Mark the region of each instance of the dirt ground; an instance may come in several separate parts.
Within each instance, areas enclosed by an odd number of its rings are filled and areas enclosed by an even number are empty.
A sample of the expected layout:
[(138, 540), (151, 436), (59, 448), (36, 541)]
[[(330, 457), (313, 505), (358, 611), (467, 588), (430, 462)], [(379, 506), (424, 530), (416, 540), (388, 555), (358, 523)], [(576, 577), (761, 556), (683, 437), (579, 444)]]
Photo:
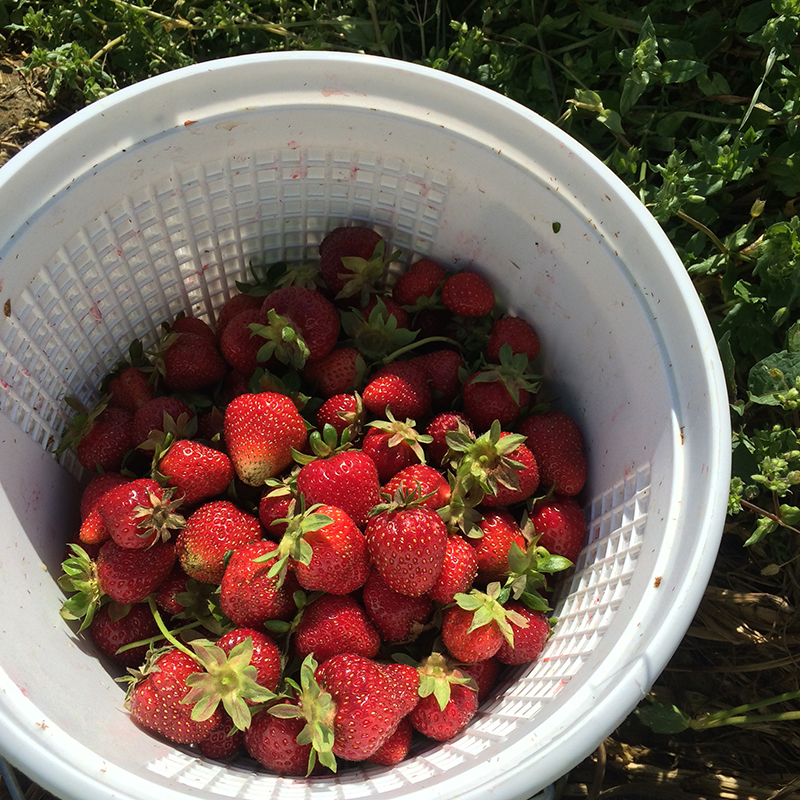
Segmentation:
[[(800, 688), (799, 653), (800, 627), (797, 610), (800, 593), (792, 568), (761, 574), (767, 562), (756, 549), (743, 549), (744, 532), (729, 524), (707, 594), (685, 639), (654, 689), (659, 699), (674, 704), (694, 716), (761, 700)], [(800, 800), (800, 725), (797, 720), (764, 718), (761, 722), (670, 735), (654, 734), (632, 715), (596, 752), (556, 784), (556, 799), (697, 800)], [(20, 59), (0, 58), (0, 166), (68, 112), (48, 101), (40, 76), (19, 72)], [(795, 701), (770, 706), (754, 714), (798, 713), (799, 704)], [(51, 796), (20, 778), (27, 800), (45, 800)], [(0, 779), (0, 800), (8, 800), (12, 795)], [(792, 543), (793, 559), (799, 553)]]

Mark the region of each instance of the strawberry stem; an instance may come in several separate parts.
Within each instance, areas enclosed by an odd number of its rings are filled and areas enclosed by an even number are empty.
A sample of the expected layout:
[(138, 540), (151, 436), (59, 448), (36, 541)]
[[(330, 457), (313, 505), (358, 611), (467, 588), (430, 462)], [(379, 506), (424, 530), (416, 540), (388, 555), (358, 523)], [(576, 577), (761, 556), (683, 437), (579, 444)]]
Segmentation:
[(201, 664), (195, 653), (180, 642), (168, 629), (164, 623), (156, 604), (154, 597), (152, 595), (147, 598), (148, 605), (155, 621), (164, 638), (171, 644), (179, 650), (192, 658), (196, 663)]
[(383, 358), (381, 363), (385, 365), (390, 363), (399, 357), (414, 350), (421, 345), (440, 342), (449, 344), (461, 348), (457, 341), (451, 338), (442, 336), (430, 336), (410, 343), (396, 350)]
[[(117, 649), (115, 652), (118, 655), (141, 646), (151, 646), (156, 642), (165, 638), (160, 634), (151, 637), (126, 644)], [(202, 626), (203, 622), (196, 621), (182, 626), (172, 631), (173, 636), (179, 634), (186, 630), (190, 630)]]

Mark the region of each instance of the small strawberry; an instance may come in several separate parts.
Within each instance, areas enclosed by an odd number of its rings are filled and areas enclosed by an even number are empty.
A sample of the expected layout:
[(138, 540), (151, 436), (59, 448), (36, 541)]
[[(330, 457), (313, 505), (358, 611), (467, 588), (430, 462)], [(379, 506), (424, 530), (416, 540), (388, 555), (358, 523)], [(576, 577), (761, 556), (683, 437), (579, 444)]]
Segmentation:
[(539, 536), (537, 544), (553, 555), (563, 556), (573, 563), (577, 561), (584, 543), (586, 531), (586, 522), (580, 506), (573, 497), (553, 495), (535, 503), (531, 518), (535, 533)]
[(444, 561), (447, 545), (447, 527), (438, 513), (422, 506), (408, 506), (380, 512), (370, 518), (365, 530), (366, 540), (371, 558), (383, 578), (395, 591), (412, 596), (419, 596), (428, 592), (438, 580)]
[(363, 529), (367, 522), (369, 514), (374, 506), (380, 501), (380, 482), (376, 466), (370, 457), (362, 452), (354, 450), (347, 450), (336, 453), (329, 457), (315, 460), (302, 466), (297, 475), (297, 490), (299, 495), (303, 497), (307, 507), (320, 503), (335, 505), (345, 511), (357, 526)]
[(190, 439), (182, 439), (172, 443), (157, 464), (157, 474), (162, 476), (166, 485), (174, 488), (176, 497), (181, 498), (184, 504), (191, 505), (223, 493), (234, 477), (234, 468), (229, 458), (224, 452)]
[(152, 479), (142, 478), (124, 483), (106, 492), (98, 502), (96, 508), (110, 537), (121, 547), (138, 549), (150, 547), (159, 540), (165, 541), (184, 526), (185, 520), (176, 510), (180, 504), (180, 499), (173, 500), (173, 490), (165, 489)]
[(451, 490), (448, 481), (440, 471), (426, 464), (412, 464), (394, 474), (383, 486), (382, 493), (392, 498), (396, 496), (398, 491), (422, 505), (435, 511), (445, 506), (450, 502)]
[(528, 624), (522, 628), (511, 619), (510, 623), (514, 632), (513, 646), (505, 639), (496, 654), (497, 661), (509, 665), (517, 665), (531, 662), (538, 659), (551, 633), (551, 626), (547, 615), (541, 611), (531, 610), (522, 603), (511, 600), (507, 604), (506, 608), (519, 614)]
[(446, 553), (441, 573), (435, 584), (428, 592), (428, 596), (436, 602), (444, 604), (452, 603), (456, 594), (469, 592), (478, 574), (478, 560), (475, 550), (471, 545), (472, 539), (467, 540), (458, 534), (448, 534)]
[(465, 728), (477, 711), (478, 699), (476, 688), (472, 684), (472, 680), (458, 667), (454, 667), (445, 657), (438, 653), (433, 653), (419, 665), (420, 679), (419, 693), (421, 698), (409, 716), (413, 727), (422, 734), (437, 741), (446, 741), (455, 737)]
[(433, 409), (442, 410), (450, 407), (462, 392), (462, 384), (461, 373), (464, 368), (464, 361), (460, 354), (454, 350), (446, 349), (439, 349), (412, 359), (412, 362), (421, 366), (427, 377), (431, 393)]
[(247, 394), (239, 396), (230, 403), (225, 411), (224, 436), (229, 455), (239, 478), (248, 486), (258, 486), (279, 473), (292, 463), (292, 449), (302, 450), (307, 440), (306, 426), (295, 405), (288, 396), (272, 392), (262, 392), (258, 394)]
[(531, 415), (520, 421), (517, 427), (518, 432), (526, 437), (526, 444), (536, 459), (542, 484), (560, 495), (574, 496), (580, 492), (586, 480), (587, 465), (582, 434), (575, 420), (559, 410)]
[(230, 321), (240, 313), (250, 310), (255, 310), (260, 311), (263, 304), (263, 297), (255, 294), (238, 293), (230, 296), (222, 305), (217, 312), (216, 329), (216, 338), (221, 348), (221, 340), (225, 330), (230, 323)]
[(381, 576), (377, 569), (372, 567), (363, 588), (363, 603), (369, 618), (377, 629), (382, 639), (389, 642), (406, 642), (414, 640), (424, 629), (433, 607), (430, 597), (424, 595), (415, 597), (401, 594), (390, 587)]
[(259, 359), (259, 353), (266, 340), (257, 333), (257, 329), (250, 327), (264, 325), (265, 319), (259, 304), (259, 308), (244, 309), (229, 320), (219, 338), (219, 347), (226, 362), (235, 371), (249, 379), (259, 366), (266, 366), (268, 359)]
[(191, 438), (193, 431), (192, 424), (195, 420), (195, 414), (189, 406), (177, 397), (167, 396), (160, 396), (146, 402), (138, 409), (133, 418), (133, 438), (137, 448), (150, 440), (153, 432), (163, 434), (172, 432), (175, 438)]
[(442, 287), (442, 303), (454, 314), (466, 317), (477, 317), (487, 315), (493, 310), (495, 303), (495, 296), (491, 285), (478, 273), (470, 271), (463, 271), (450, 275), (445, 281)]
[(408, 418), (404, 423), (394, 418), (391, 411), (387, 409), (387, 419), (373, 421), (369, 423), (367, 432), (362, 443), (362, 451), (370, 456), (375, 463), (381, 483), (386, 483), (397, 473), (409, 466), (426, 462), (423, 446), (433, 440), (429, 435), (417, 432), (415, 420)]
[(350, 394), (361, 388), (364, 376), (367, 368), (363, 356), (354, 347), (340, 346), (333, 349), (326, 355), (314, 361), (307, 362), (302, 371), (303, 377), (314, 389), (315, 393), (325, 398), (341, 394)]
[(497, 319), (494, 324), (486, 348), (487, 359), (491, 362), (498, 363), (500, 359), (500, 350), (504, 344), (508, 344), (513, 354), (523, 353), (531, 361), (536, 358), (540, 351), (540, 344), (538, 336), (528, 322), (518, 317), (505, 316)]
[(317, 410), (316, 419), (318, 429), (323, 430), (325, 425), (331, 425), (340, 439), (345, 431), (349, 429), (351, 440), (359, 434), (364, 424), (365, 414), (360, 396), (355, 394), (336, 394), (326, 399)]
[(149, 381), (149, 377), (143, 370), (136, 367), (128, 367), (113, 378), (109, 383), (107, 389), (109, 396), (109, 406), (122, 408), (133, 415), (141, 405), (153, 398), (154, 393)]
[(465, 433), (472, 434), (471, 424), (464, 413), (457, 411), (448, 411), (438, 413), (430, 420), (426, 428), (426, 432), (432, 439), (427, 449), (433, 464), (443, 465), (449, 448), (446, 438), (448, 432), (459, 430), (459, 423), (463, 424)]
[(189, 744), (202, 741), (220, 724), (221, 710), (217, 711), (206, 719), (200, 721), (193, 719), (191, 706), (183, 702), (188, 693), (186, 682), (190, 676), (198, 673), (201, 669), (195, 659), (174, 647), (164, 652), (153, 654), (153, 662), (147, 664), (140, 675), (141, 681), (132, 685), (126, 702), (132, 718), (140, 725), (176, 743)]
[[(310, 742), (299, 743), (298, 738), (307, 725), (296, 703), (282, 702), (261, 710), (254, 714), (250, 725), (244, 733), (244, 744), (248, 753), (265, 768), (280, 775), (295, 776), (303, 776), (307, 774), (313, 747)], [(284, 709), (291, 709), (296, 713), (295, 717), (279, 717), (277, 713)]]
[(321, 591), (333, 594), (346, 595), (361, 587), (366, 579), (369, 566), (369, 558), (364, 535), (345, 511), (333, 505), (317, 504), (291, 518), (276, 551), (259, 557), (264, 560), (276, 560), (270, 572), (282, 577), (290, 566), (301, 586), (308, 591)]
[(431, 405), (431, 394), (426, 375), (422, 368), (411, 361), (394, 361), (378, 369), (369, 380), (362, 394), (364, 404), (368, 410), (377, 416), (386, 417), (389, 410), (395, 418), (416, 420), (426, 415)]
[(94, 508), (82, 521), (78, 533), (77, 541), (84, 546), (97, 546), (110, 539), (110, 533), (98, 508)]
[(394, 731), (384, 742), (384, 743), (365, 760), (369, 763), (388, 767), (396, 765), (406, 758), (411, 748), (414, 730), (409, 715), (401, 719)]
[(524, 550), (527, 544), (519, 525), (510, 513), (503, 509), (487, 510), (478, 525), (481, 536), (468, 538), (477, 559), (477, 576), (479, 581), (484, 584), (494, 581), (502, 580), (509, 572), (509, 553), (511, 545), (515, 543)]
[(262, 315), (267, 321), (252, 329), (266, 340), (259, 353), (259, 360), (266, 361), (275, 358), (281, 363), (300, 369), (309, 361), (315, 361), (328, 355), (336, 344), (340, 328), (340, 319), (336, 308), (322, 293), (310, 288), (299, 286), (285, 286), (270, 293), (263, 301)]
[(396, 254), (392, 254), (387, 257), (385, 241), (375, 230), (361, 226), (348, 226), (335, 228), (325, 236), (319, 246), (320, 261), (319, 267), (322, 278), (332, 294), (339, 298), (348, 298), (369, 293), (384, 276), (388, 263), (396, 258)]
[(437, 263), (427, 258), (423, 258), (409, 265), (407, 270), (399, 275), (392, 290), (392, 298), (402, 306), (406, 306), (415, 310), (436, 305), (439, 300), (441, 287), (448, 275), (447, 271)]
[(90, 635), (100, 652), (117, 663), (131, 668), (143, 663), (148, 649), (147, 643), (120, 653), (119, 649), (133, 643), (159, 636), (159, 628), (148, 606), (143, 604), (136, 604), (129, 607), (110, 603), (101, 607), (95, 615), (89, 628)]
[[(482, 500), (483, 506), (508, 506), (522, 501), (533, 495), (539, 485), (539, 477), (538, 468), (533, 455), (524, 443), (520, 443), (516, 447), (505, 451), (505, 456), (509, 461), (513, 461), (514, 472), (509, 480), (502, 479), (498, 474), (496, 488), (492, 491), (486, 493)], [(514, 435), (507, 432), (502, 432), (498, 444), (502, 445), (504, 439)]]
[(300, 587), (292, 573), (288, 572), (282, 586), (278, 582), (278, 578), (268, 574), (275, 560), (258, 563), (255, 559), (274, 550), (275, 544), (269, 541), (257, 541), (236, 548), (231, 555), (224, 572), (220, 586), (220, 603), (223, 613), (238, 626), (256, 628), (268, 620), (291, 620), (297, 610), (293, 595)]
[(91, 412), (79, 413), (73, 421), (73, 429), (66, 434), (59, 451), (70, 445), (74, 446), (78, 461), (86, 470), (118, 472), (126, 455), (135, 445), (134, 418), (131, 413), (121, 408), (107, 407), (104, 400)]
[(155, 600), (159, 608), (171, 615), (178, 615), (185, 611), (186, 607), (178, 598), (189, 591), (187, 584), (191, 580), (176, 562), (169, 575), (161, 583), (155, 593)]
[(165, 386), (172, 392), (192, 392), (208, 388), (222, 380), (227, 371), (227, 365), (217, 349), (213, 336), (209, 337), (199, 333), (179, 333), (173, 343), (167, 346), (163, 354), (163, 369)]
[(101, 546), (96, 565), (97, 583), (100, 591), (116, 602), (122, 604), (129, 604), (141, 602), (154, 592), (170, 573), (176, 560), (175, 545), (171, 542), (158, 542), (144, 549), (133, 549), (121, 547), (111, 539)]
[(275, 487), (267, 489), (259, 501), (258, 512), (259, 519), (264, 529), (266, 537), (278, 543), (286, 531), (289, 518), (293, 516), (296, 503), (296, 495), (290, 486), (285, 484), (279, 484)]
[(178, 535), (176, 543), (177, 553), (181, 566), (188, 576), (204, 583), (220, 583), (225, 569), (225, 555), (229, 551), (262, 539), (262, 530), (259, 520), (227, 500), (211, 500), (201, 505), (186, 520), (185, 525)]
[(273, 639), (265, 632), (245, 627), (237, 627), (225, 633), (217, 640), (216, 644), (226, 655), (230, 656), (234, 649), (248, 638), (252, 644), (252, 654), (250, 658), (250, 663), (255, 669), (254, 681), (260, 686), (272, 691), (276, 690), (281, 678), (281, 656), (278, 647)]
[(325, 594), (304, 608), (300, 621), (295, 631), (294, 646), (296, 655), (302, 659), (312, 653), (317, 663), (322, 663), (333, 656), (344, 653), (354, 653), (367, 658), (373, 658), (377, 655), (381, 642), (380, 636), (363, 607), (350, 595)]

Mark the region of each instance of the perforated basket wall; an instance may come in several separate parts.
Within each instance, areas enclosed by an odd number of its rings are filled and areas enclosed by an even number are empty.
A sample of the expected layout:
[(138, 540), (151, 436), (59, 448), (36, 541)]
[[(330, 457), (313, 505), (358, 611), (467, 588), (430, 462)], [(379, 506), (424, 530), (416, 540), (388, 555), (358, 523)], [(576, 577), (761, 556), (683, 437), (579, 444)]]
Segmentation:
[[(0, 172), (0, 195), (6, 224), (0, 246), (0, 435), (3, 445), (0, 551), (4, 575), (3, 653), (0, 657), (0, 749), (56, 794), (68, 798), (300, 798), (413, 797), (528, 798), (586, 756), (644, 695), (687, 628), (712, 565), (721, 530), (728, 471), (727, 405), (715, 346), (689, 280), (661, 230), (618, 180), (570, 139), (534, 115), (490, 92), (438, 73), (378, 59), (322, 53), (247, 57), (193, 67), (120, 92), (58, 126)], [(424, 254), (453, 269), (466, 266), (486, 273), (510, 311), (528, 318), (541, 335), (547, 394), (578, 419), (587, 441), (591, 472), (584, 497), (589, 538), (574, 571), (557, 593), (557, 630), (539, 662), (511, 673), (461, 736), (443, 745), (423, 746), (396, 769), (354, 768), (334, 778), (301, 780), (269, 776), (247, 760), (226, 764), (209, 761), (134, 728), (122, 707), (122, 691), (88, 644), (57, 617), (62, 595), (54, 583), (72, 520), (80, 469), (67, 453), (58, 464), (47, 451), (66, 423), (65, 394), (92, 403), (100, 379), (135, 337), (152, 345), (160, 323), (185, 310), (214, 322), (216, 311), (254, 264), (311, 261), (325, 232), (347, 222), (371, 223), (403, 254), (395, 270)]]

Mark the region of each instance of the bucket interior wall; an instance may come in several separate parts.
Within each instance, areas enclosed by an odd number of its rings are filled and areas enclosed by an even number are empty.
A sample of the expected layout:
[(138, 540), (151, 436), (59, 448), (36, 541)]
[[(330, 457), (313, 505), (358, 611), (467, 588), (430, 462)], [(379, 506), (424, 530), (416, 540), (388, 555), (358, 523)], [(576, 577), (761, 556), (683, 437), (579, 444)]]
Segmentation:
[[(133, 100), (132, 128), (99, 139), (83, 168), (73, 156), (70, 178), (41, 197), (34, 212), (0, 246), (0, 355), (0, 439), (3, 443), (0, 556), (14, 611), (0, 618), (4, 645), (0, 663), (0, 746), (45, 784), (64, 797), (152, 797), (156, 786), (160, 797), (417, 797), (435, 788), (442, 797), (528, 797), (578, 762), (625, 716), (657, 676), (683, 633), (657, 631), (670, 615), (678, 615), (684, 631), (698, 598), (717, 545), (726, 443), (716, 351), (700, 320), (702, 313), (665, 238), (619, 182), (564, 137), (505, 102), (480, 115), (459, 111), (467, 100), (478, 113), (495, 102), (456, 81), (426, 90), (418, 73), (375, 62), (386, 74), (362, 76), (357, 61), (341, 56), (307, 66), (289, 57), (272, 62), (281, 91), (273, 102), (249, 102), (258, 92), (257, 58), (250, 69), (190, 73), (180, 94), (169, 80)], [(152, 345), (160, 324), (183, 310), (214, 322), (216, 312), (254, 264), (314, 261), (318, 243), (329, 229), (351, 222), (374, 225), (402, 255), (397, 269), (424, 255), (452, 269), (477, 269), (494, 283), (501, 303), (533, 324), (542, 339), (543, 394), (577, 419), (585, 436), (591, 471), (583, 496), (590, 536), (575, 570), (556, 598), (558, 626), (540, 661), (515, 671), (481, 709), (465, 733), (447, 745), (425, 747), (396, 769), (354, 768), (334, 779), (294, 780), (256, 772), (246, 760), (230, 765), (207, 761), (137, 729), (126, 715), (116, 673), (57, 615), (63, 596), (55, 583), (67, 539), (74, 530), (81, 469), (67, 454), (58, 464), (47, 451), (66, 423), (65, 394), (93, 403), (99, 381), (135, 336)], [(49, 152), (43, 144), (35, 169), (45, 171)], [(424, 86), (410, 105), (408, 86)], [(107, 104), (110, 119), (126, 107)]]

